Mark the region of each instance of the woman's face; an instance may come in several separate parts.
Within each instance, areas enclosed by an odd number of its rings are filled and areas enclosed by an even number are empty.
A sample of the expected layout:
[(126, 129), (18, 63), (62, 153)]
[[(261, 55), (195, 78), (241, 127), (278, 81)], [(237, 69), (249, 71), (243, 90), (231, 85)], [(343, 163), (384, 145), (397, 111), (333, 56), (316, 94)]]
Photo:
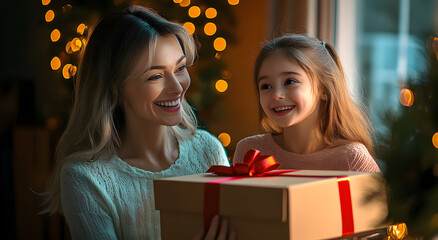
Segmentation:
[(312, 84), (311, 79), (300, 65), (295, 61), (288, 58), (285, 53), (281, 51), (277, 51), (269, 56), (262, 62), (258, 75), (258, 88), (260, 95), (260, 103), (265, 114), (281, 128), (285, 128), (300, 124), (301, 126), (305, 126), (310, 129), (316, 126), (316, 120), (319, 104), (319, 93), (312, 90)]
[(173, 126), (179, 124), (182, 119), (182, 109), (181, 102), (190, 84), (190, 77), (186, 68), (186, 58), (178, 41), (174, 35), (169, 35), (160, 37), (157, 42), (155, 50), (152, 56), (150, 68), (146, 72), (144, 62), (148, 60), (149, 54), (148, 50), (144, 53), (128, 78), (122, 86), (122, 93), (124, 100), (124, 111), (127, 124), (143, 124)]

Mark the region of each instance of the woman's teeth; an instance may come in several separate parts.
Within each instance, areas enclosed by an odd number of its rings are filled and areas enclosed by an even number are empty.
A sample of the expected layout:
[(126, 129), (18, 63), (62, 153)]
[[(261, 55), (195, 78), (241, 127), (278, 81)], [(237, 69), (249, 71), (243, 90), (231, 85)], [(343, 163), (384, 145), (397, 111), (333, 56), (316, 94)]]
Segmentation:
[(290, 110), (295, 108), (295, 105), (291, 106), (283, 106), (274, 108), (272, 109), (276, 112), (280, 112)]
[(155, 103), (159, 106), (166, 107), (172, 107), (177, 106), (180, 102), (179, 98), (178, 100), (167, 102), (157, 102)]

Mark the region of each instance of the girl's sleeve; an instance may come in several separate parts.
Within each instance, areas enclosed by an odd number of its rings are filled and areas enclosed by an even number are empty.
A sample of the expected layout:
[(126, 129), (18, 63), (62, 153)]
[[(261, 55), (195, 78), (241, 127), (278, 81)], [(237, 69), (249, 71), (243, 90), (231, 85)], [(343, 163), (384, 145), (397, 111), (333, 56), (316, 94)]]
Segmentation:
[(74, 168), (68, 167), (64, 167), (61, 174), (61, 194), (62, 208), (71, 233), (72, 239), (118, 239), (112, 218), (105, 209), (105, 201), (105, 195), (100, 191), (98, 186), (95, 182), (80, 171)]
[(358, 144), (354, 147), (355, 153), (354, 151), (354, 156), (349, 159), (351, 159), (349, 162), (349, 167), (350, 171), (369, 172), (380, 172), (380, 169), (377, 163), (368, 151), (366, 147), (362, 144)]
[(251, 148), (249, 144), (247, 142), (245, 138), (237, 143), (236, 148), (234, 154), (232, 163), (241, 163), (243, 162), (243, 158), (247, 151)]

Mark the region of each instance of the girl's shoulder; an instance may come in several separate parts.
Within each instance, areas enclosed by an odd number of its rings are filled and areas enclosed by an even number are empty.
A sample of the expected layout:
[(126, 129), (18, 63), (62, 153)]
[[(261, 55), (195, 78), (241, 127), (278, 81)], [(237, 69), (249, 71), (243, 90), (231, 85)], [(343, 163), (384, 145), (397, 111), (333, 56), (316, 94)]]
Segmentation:
[(375, 160), (369, 152), (365, 145), (361, 143), (357, 142), (353, 142), (336, 147), (332, 149), (336, 151), (336, 155), (344, 159), (348, 163), (348, 167), (350, 171), (376, 172), (381, 172)]
[(259, 134), (247, 137), (240, 140), (237, 144), (238, 145), (258, 145), (264, 143), (273, 137), (271, 137), (270, 133), (266, 133), (264, 134)]

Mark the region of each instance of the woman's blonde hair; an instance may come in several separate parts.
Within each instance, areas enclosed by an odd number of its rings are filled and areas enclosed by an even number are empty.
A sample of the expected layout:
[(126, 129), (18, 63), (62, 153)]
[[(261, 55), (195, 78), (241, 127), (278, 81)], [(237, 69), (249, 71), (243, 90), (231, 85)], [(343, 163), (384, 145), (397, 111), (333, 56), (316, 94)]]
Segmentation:
[[(139, 60), (141, 56), (145, 51), (149, 52), (149, 62), (145, 62), (145, 67), (149, 67), (157, 41), (161, 36), (174, 35), (179, 42), (186, 57), (188, 66), (194, 63), (196, 56), (196, 46), (193, 38), (181, 25), (167, 21), (151, 10), (137, 6), (129, 6), (122, 12), (109, 15), (100, 20), (93, 28), (89, 36), (86, 47), (81, 54), (80, 63), (75, 84), (75, 91), (73, 108), (66, 128), (58, 143), (55, 153), (56, 164), (48, 191), (43, 194), (45, 198), (47, 206), (44, 212), (53, 213), (58, 211), (62, 212), (60, 196), (60, 176), (61, 168), (73, 154), (77, 154), (89, 161), (93, 161), (100, 157), (109, 157), (117, 153), (121, 143), (120, 134), (124, 127), (124, 115), (122, 107), (121, 86), (130, 73), (133, 67)], [(168, 127), (169, 133), (179, 139), (192, 136), (196, 133), (197, 121), (192, 109), (184, 98), (182, 102), (183, 115), (181, 123), (175, 126)]]
[[(371, 155), (374, 155), (373, 144), (371, 136), (373, 133), (373, 129), (367, 116), (361, 105), (355, 103), (348, 92), (346, 81), (340, 59), (333, 46), (313, 38), (296, 34), (292, 34), (279, 37), (267, 43), (260, 52), (255, 62), (254, 79), (258, 98), (260, 98), (258, 86), (259, 72), (263, 61), (269, 56), (277, 51), (282, 51), (289, 58), (296, 61), (310, 77), (312, 82), (313, 90), (318, 89), (326, 95), (327, 99), (322, 101), (319, 114), (319, 123), (320, 129), (323, 135), (323, 139), (327, 145), (332, 147), (341, 145), (352, 142), (359, 142), (365, 145)], [(266, 116), (259, 102), (259, 116), (261, 125), (264, 130), (276, 134), (282, 133), (282, 129)]]

